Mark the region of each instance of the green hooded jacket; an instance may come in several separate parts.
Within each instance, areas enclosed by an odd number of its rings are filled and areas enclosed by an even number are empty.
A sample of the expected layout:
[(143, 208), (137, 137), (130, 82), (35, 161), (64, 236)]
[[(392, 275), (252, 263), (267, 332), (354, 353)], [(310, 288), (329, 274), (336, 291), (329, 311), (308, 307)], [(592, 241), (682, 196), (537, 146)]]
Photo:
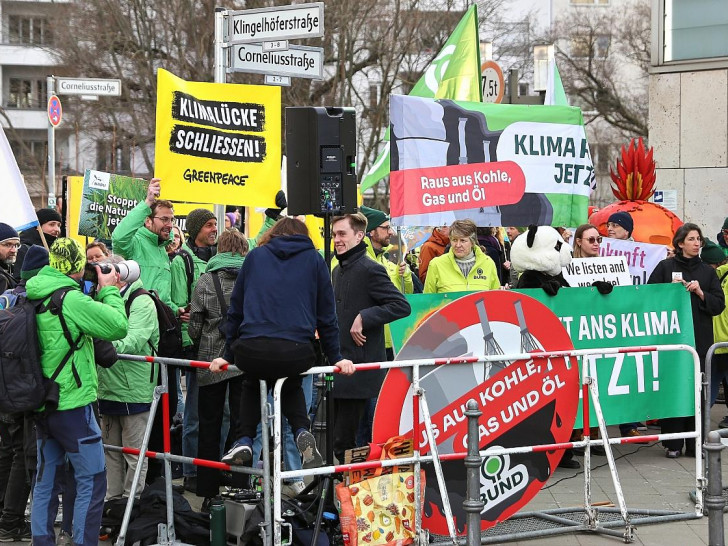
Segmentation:
[(144, 226), (145, 219), (151, 214), (151, 208), (143, 201), (127, 213), (114, 230), (112, 236), (113, 249), (116, 254), (120, 254), (126, 259), (137, 261), (140, 265), (141, 279), (146, 288), (157, 292), (161, 300), (176, 312), (171, 295), (172, 279), (170, 261), (165, 247), (173, 241), (173, 231), (170, 232), (170, 240), (160, 241), (158, 236)]
[[(715, 342), (721, 342), (728, 341), (728, 307), (723, 312), (718, 315), (712, 317)], [(720, 281), (721, 287), (728, 302), (728, 264), (724, 264), (716, 269), (716, 273)], [(728, 349), (724, 348), (720, 348), (715, 351), (716, 354), (723, 354), (728, 353)]]
[[(181, 250), (187, 251), (192, 258), (193, 266), (193, 275), (191, 287), (188, 292), (187, 275), (184, 258), (180, 255), (175, 256), (172, 262), (171, 269), (171, 276), (172, 280), (171, 289), (171, 295), (174, 308), (185, 308), (190, 302), (190, 295), (194, 293), (197, 282), (199, 278), (205, 271), (207, 263), (195, 255), (186, 242), (181, 246)], [(188, 334), (188, 324), (183, 322), (182, 327), (183, 347), (191, 346), (193, 343)]]
[[(98, 381), (94, 359), (93, 337), (113, 342), (127, 336), (128, 324), (123, 301), (116, 286), (102, 287), (94, 299), (82, 293), (77, 281), (46, 265), (38, 274), (27, 282), (26, 289), (28, 299), (48, 301), (55, 290), (64, 287), (72, 287), (63, 300), (62, 312), (71, 336), (75, 340), (83, 333), (78, 349), (63, 368), (56, 380), (59, 385), (59, 399), (58, 410), (67, 410), (85, 406), (97, 400)], [(67, 352), (70, 346), (66, 339), (58, 316), (46, 311), (37, 315), (37, 322), (42, 371), (45, 377), (51, 377)], [(73, 376), (74, 368), (80, 380), (80, 387)]]
[[(157, 377), (157, 365), (141, 362), (119, 360), (110, 368), (97, 367), (99, 382), (98, 399), (131, 403), (149, 403), (152, 399)], [(132, 301), (128, 318), (128, 332), (125, 338), (112, 342), (118, 353), (148, 356), (152, 354), (152, 346), (156, 348), (159, 341), (159, 328), (156, 307), (150, 296), (140, 295)], [(122, 296), (125, 305), (132, 293), (143, 286), (141, 278), (127, 287)]]

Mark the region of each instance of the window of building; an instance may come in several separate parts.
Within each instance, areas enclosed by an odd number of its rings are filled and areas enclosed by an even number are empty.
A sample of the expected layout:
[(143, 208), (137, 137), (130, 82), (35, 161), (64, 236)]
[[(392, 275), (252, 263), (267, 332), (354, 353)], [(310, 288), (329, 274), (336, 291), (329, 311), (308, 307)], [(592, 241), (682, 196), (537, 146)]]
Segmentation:
[(47, 158), (47, 141), (38, 141), (28, 140), (21, 142), (14, 140), (10, 140), (10, 145), (19, 167), (22, 169), (26, 169), (44, 165)]
[(9, 91), (7, 101), (7, 108), (32, 109), (46, 108), (47, 100), (47, 85), (44, 79), (9, 78)]
[(570, 0), (571, 5), (607, 5), (609, 4), (609, 0)]
[(663, 62), (716, 58), (728, 56), (728, 11), (725, 0), (663, 0), (664, 19), (663, 42)]
[(372, 110), (376, 110), (378, 106), (379, 100), (379, 86), (375, 84), (369, 86), (369, 108)]
[(609, 35), (600, 35), (594, 36), (580, 35), (576, 35), (571, 38), (570, 45), (570, 52), (573, 57), (587, 58), (590, 57), (604, 59), (608, 54), (611, 39)]
[(10, 15), (7, 20), (7, 42), (13, 44), (21, 44), (48, 45), (52, 44), (52, 35), (51, 26), (46, 18), (37, 16), (32, 16)]

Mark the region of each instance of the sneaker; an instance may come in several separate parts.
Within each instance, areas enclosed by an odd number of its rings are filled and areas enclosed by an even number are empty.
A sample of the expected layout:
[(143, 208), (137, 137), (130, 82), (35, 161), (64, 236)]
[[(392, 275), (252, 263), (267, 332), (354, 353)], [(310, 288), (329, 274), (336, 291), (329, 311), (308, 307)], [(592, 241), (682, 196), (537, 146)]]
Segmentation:
[(682, 453), (681, 454), (681, 450), (671, 450), (667, 449), (666, 452), (666, 457), (668, 458), (675, 459), (680, 457)]
[(288, 482), (284, 483), (282, 489), (282, 494), (290, 498), (294, 498), (303, 492), (306, 486), (304, 482), (301, 480), (297, 481), (288, 483)]
[(302, 468), (305, 469), (319, 467), (323, 465), (323, 458), (317, 449), (315, 439), (312, 433), (307, 430), (301, 430), (296, 437), (296, 445), (302, 456)]
[(67, 533), (63, 530), (61, 530), (56, 540), (56, 546), (73, 546), (73, 540), (71, 535)]
[(636, 429), (640, 431), (646, 431), (648, 427), (647, 426), (645, 423), (640, 423), (642, 422), (636, 424)]
[(183, 489), (192, 493), (196, 493), (197, 489), (197, 476), (189, 476), (184, 478), (183, 483)]
[(221, 462), (231, 465), (238, 466), (248, 463), (252, 460), (252, 442), (246, 438), (235, 442), (231, 449), (223, 455)]
[(661, 427), (658, 419), (654, 419), (650, 420), (646, 421), (647, 428), (656, 429), (660, 429)]
[(581, 468), (581, 466), (579, 462), (574, 459), (566, 459), (562, 458), (558, 465), (559, 468), (572, 469), (577, 469)]
[(17, 526), (17, 527), (9, 529), (0, 529), (0, 542), (31, 542), (31, 532), (29, 522), (24, 521)]

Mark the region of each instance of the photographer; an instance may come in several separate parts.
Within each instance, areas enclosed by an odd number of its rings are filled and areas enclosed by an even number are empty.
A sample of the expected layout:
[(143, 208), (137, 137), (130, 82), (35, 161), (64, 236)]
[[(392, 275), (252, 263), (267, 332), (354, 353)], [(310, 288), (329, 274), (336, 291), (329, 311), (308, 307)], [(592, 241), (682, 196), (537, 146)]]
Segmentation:
[[(102, 438), (106, 445), (140, 447), (149, 418), (149, 412), (157, 380), (158, 366), (145, 363), (119, 360), (110, 368), (98, 367), (99, 385), (99, 410), (102, 417)], [(125, 279), (121, 275), (115, 284), (124, 300), (129, 322), (128, 333), (123, 339), (112, 342), (117, 353), (150, 356), (160, 340), (156, 306), (149, 295), (135, 294), (143, 285), (141, 279), (132, 277)], [(138, 463), (138, 456), (111, 451), (105, 453), (107, 472), (107, 485), (106, 500), (130, 496), (131, 483)], [(105, 259), (104, 264), (117, 264), (123, 261), (121, 257), (113, 255)], [(148, 462), (144, 457), (139, 483), (143, 486)], [(135, 494), (140, 495), (141, 487)]]
[[(106, 488), (106, 475), (101, 432), (92, 408), (98, 394), (98, 381), (94, 362), (93, 337), (110, 341), (124, 338), (127, 334), (128, 322), (118, 288), (116, 271), (104, 273), (96, 266), (99, 289), (94, 299), (82, 293), (79, 283), (83, 275), (86, 258), (84, 251), (76, 241), (68, 238), (58, 238), (51, 247), (48, 265), (26, 284), (28, 299), (43, 300), (43, 307), (36, 318), (43, 375), (48, 379), (60, 368), (56, 381), (58, 388), (58, 411), (40, 414), (37, 425), (39, 467), (33, 495), (33, 508), (31, 516), (32, 541), (37, 546), (55, 546), (54, 522), (58, 506), (57, 493), (63, 485), (59, 481), (66, 476), (62, 471), (67, 457), (73, 465), (77, 494), (74, 506), (73, 537), (75, 544), (95, 544), (98, 537)], [(59, 306), (53, 304), (54, 294), (63, 294)]]

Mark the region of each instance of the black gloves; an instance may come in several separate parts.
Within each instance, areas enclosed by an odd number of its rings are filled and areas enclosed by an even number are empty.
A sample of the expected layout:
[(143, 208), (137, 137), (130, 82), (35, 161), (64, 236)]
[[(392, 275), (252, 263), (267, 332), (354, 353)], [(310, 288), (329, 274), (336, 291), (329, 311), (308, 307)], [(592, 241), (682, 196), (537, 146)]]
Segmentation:
[(611, 293), (613, 289), (613, 285), (611, 283), (604, 281), (593, 281), (592, 286), (596, 288), (601, 294), (606, 295)]
[(270, 208), (265, 210), (265, 215), (274, 220), (280, 219), (279, 218), (283, 209), (287, 208), (287, 201), (285, 193), (283, 190), (279, 190), (275, 198), (275, 202), (276, 208)]

